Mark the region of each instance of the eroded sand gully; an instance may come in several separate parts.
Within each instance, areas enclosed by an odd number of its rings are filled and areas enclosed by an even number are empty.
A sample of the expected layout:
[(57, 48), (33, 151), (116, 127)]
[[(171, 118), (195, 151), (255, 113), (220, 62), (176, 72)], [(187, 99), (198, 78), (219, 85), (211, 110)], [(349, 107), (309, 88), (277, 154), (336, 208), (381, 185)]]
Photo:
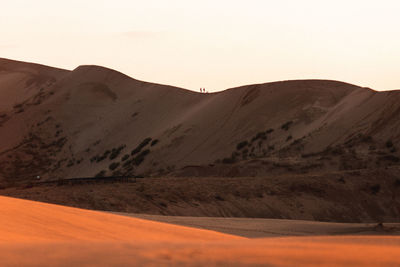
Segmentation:
[(349, 236), (291, 237), (251, 239), (205, 230), (92, 211), (54, 205), (5, 197), (0, 197), (0, 250), (2, 265), (35, 266), (50, 265), (54, 266), (91, 265), (102, 266), (119, 265), (208, 265), (258, 265), (262, 264), (281, 265), (360, 265), (367, 266), (386, 265), (400, 265), (400, 236)]

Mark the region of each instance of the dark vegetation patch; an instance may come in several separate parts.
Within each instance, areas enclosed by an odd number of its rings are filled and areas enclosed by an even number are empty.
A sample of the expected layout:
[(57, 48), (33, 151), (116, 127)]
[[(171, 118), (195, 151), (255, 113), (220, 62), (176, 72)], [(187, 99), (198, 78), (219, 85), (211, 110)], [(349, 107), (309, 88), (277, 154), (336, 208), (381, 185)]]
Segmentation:
[(145, 158), (150, 152), (150, 151), (151, 150), (147, 149), (143, 151), (140, 154), (134, 158), (134, 163), (137, 167), (138, 166), (143, 162)]
[(376, 184), (370, 187), (371, 193), (375, 195), (379, 193), (381, 189), (381, 188), (380, 184)]
[(109, 159), (111, 160), (115, 159), (126, 146), (127, 145), (122, 145), (117, 148), (113, 148), (110, 155)]
[(266, 132), (260, 132), (256, 134), (251, 140), (251, 142), (253, 142), (259, 139), (265, 140), (267, 139), (267, 135)]
[(398, 163), (400, 162), (400, 158), (394, 155), (383, 155), (385, 156), (381, 156), (380, 159), (386, 161), (392, 162), (394, 163)]
[(91, 158), (90, 160), (91, 162), (95, 162), (96, 161), (97, 163), (107, 158), (108, 156), (111, 152), (110, 150), (106, 150), (102, 155), (97, 155)]
[(389, 139), (386, 143), (386, 147), (389, 148), (393, 147), (393, 142), (390, 140)]
[(247, 140), (245, 141), (243, 141), (237, 144), (236, 149), (239, 150), (243, 149), (245, 147), (249, 144)]
[(269, 134), (273, 132), (275, 130), (271, 128), (267, 130), (266, 133), (267, 134)]
[(131, 155), (134, 155), (140, 152), (145, 146), (149, 144), (152, 139), (153, 138), (147, 137), (149, 138), (144, 139), (136, 148), (131, 151)]
[(97, 178), (100, 177), (104, 177), (106, 173), (106, 171), (104, 170), (102, 170), (94, 176)]
[(293, 121), (289, 121), (285, 123), (281, 126), (282, 131), (283, 130), (288, 131), (290, 127), (293, 123)]
[(159, 141), (160, 140), (156, 139), (151, 142), (151, 146), (152, 146), (156, 145)]
[(114, 162), (109, 165), (109, 169), (113, 171), (114, 170), (121, 164), (118, 162)]

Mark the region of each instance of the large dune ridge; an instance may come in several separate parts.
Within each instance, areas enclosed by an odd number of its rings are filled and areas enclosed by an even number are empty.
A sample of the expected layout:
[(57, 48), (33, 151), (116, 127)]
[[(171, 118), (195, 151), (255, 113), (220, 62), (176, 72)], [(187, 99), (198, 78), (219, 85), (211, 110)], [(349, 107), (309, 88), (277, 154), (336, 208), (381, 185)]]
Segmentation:
[[(218, 162), (231, 158), (241, 162), (251, 160), (275, 162), (277, 158), (282, 162), (312, 170), (347, 169), (392, 165), (398, 161), (398, 152), (389, 152), (385, 145), (388, 141), (396, 144), (400, 137), (400, 122), (397, 118), (400, 111), (400, 91), (380, 92), (341, 82), (324, 80), (308, 80), (286, 81), (252, 85), (229, 89), (218, 93), (198, 93), (174, 87), (139, 81), (113, 70), (97, 66), (81, 66), (72, 71), (61, 70), (34, 64), (0, 59), (1, 116), (0, 127), (1, 175), (3, 179), (13, 179), (32, 180), (37, 174), (46, 179), (93, 176), (103, 171), (104, 175), (120, 174), (161, 175), (189, 166), (206, 166), (217, 163), (213, 168), (203, 170), (216, 175), (228, 175), (220, 170)], [(230, 171), (230, 175), (248, 176), (249, 171), (252, 175), (262, 175), (269, 168), (256, 168), (256, 170)], [(139, 153), (131, 156), (131, 152), (146, 138), (152, 139)], [(315, 164), (316, 160), (311, 154), (324, 152), (331, 157)], [(249, 141), (246, 149), (237, 151), (237, 143)], [(344, 150), (341, 157), (335, 157), (335, 148)], [(187, 170), (186, 175), (195, 175), (199, 170)], [(150, 151), (138, 160), (139, 154), (146, 150)], [(119, 165), (112, 170), (108, 167), (114, 162)], [(311, 155), (305, 159), (299, 155)], [(150, 145), (155, 139), (159, 143)], [(276, 171), (283, 167), (275, 166)]]
[(211, 266), (270, 265), (274, 266), (303, 265), (349, 266), (360, 265), (366, 266), (389, 265), (394, 266), (400, 264), (398, 256), (400, 252), (400, 238), (395, 236), (372, 236), (300, 237), (249, 239), (200, 229), (192, 228), (97, 212), (5, 197), (0, 197), (0, 254), (3, 266), (51, 266), (92, 265), (100, 266), (121, 265), (140, 265)]
[[(338, 81), (322, 80), (306, 80), (284, 81), (238, 87), (215, 93), (199, 93), (175, 87), (136, 80), (115, 70), (93, 65), (80, 66), (72, 71), (0, 58), (0, 194), (85, 208), (113, 211), (172, 215), (253, 217), (353, 222), (398, 222), (400, 217), (399, 178), (400, 151), (398, 145), (400, 138), (400, 91), (378, 91)], [(68, 178), (90, 177), (127, 176), (154, 177), (131, 184), (60, 185), (43, 183)]]

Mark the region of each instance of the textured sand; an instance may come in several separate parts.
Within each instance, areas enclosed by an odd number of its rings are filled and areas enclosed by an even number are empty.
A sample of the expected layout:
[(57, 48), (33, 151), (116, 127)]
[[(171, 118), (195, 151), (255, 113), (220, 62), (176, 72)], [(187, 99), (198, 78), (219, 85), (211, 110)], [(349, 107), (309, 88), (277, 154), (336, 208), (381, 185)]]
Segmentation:
[(123, 265), (183, 265), (187, 266), (240, 265), (320, 265), (333, 266), (354, 265), (372, 266), (381, 265), (400, 265), (400, 237), (369, 236), (307, 237), (273, 238), (250, 239), (204, 230), (155, 222), (115, 215), (11, 198), (0, 197), (0, 255), (3, 266), (55, 266), (94, 265), (98, 266)]

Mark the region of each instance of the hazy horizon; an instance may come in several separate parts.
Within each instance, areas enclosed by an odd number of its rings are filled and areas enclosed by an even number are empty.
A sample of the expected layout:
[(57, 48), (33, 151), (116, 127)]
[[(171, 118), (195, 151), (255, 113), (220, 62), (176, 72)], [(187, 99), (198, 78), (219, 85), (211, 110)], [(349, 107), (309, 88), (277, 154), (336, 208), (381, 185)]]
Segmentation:
[(338, 1), (329, 4), (314, 0), (302, 1), (230, 1), (222, 0), (217, 2), (206, 0), (196, 3), (178, 0), (168, 1), (99, 1), (89, 0), (84, 2), (75, 0), (59, 2), (47, 0), (32, 1), (16, 0), (2, 5), (3, 13), (0, 18), (1, 30), (0, 57), (37, 63), (68, 69), (73, 69), (79, 65), (101, 65), (124, 73), (136, 79), (181, 87), (196, 91), (201, 87), (211, 92), (249, 84), (298, 79), (325, 79), (342, 81), (379, 90), (400, 89), (398, 70), (400, 59), (400, 20), (396, 17), (400, 7), (400, 3), (396, 1)]

